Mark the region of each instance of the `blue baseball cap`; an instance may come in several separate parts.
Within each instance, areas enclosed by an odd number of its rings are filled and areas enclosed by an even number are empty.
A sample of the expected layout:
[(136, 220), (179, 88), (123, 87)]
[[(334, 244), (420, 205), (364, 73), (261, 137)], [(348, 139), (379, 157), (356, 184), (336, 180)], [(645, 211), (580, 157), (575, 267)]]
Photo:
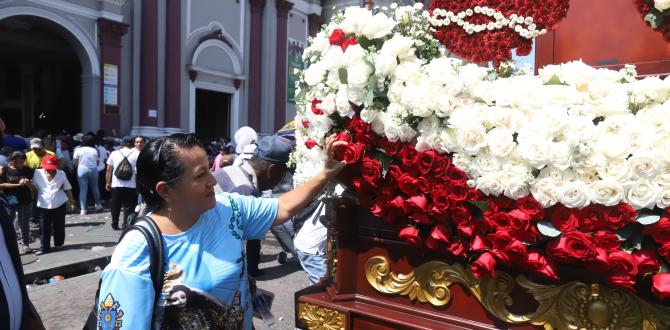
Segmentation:
[(289, 156), (294, 146), (293, 142), (287, 139), (277, 136), (266, 136), (257, 143), (257, 147), (253, 155), (271, 163), (278, 164), (286, 164), (289, 160)]

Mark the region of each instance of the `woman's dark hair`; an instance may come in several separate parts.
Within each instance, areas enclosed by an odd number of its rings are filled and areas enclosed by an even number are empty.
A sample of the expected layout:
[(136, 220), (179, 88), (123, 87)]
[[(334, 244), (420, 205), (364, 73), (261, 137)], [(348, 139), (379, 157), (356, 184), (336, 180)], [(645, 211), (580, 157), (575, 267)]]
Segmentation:
[(95, 137), (90, 135), (85, 135), (82, 139), (81, 146), (84, 147), (94, 147), (95, 145)]
[(12, 152), (9, 158), (10, 161), (15, 161), (19, 159), (21, 159), (26, 160), (26, 156), (24, 152), (20, 151), (15, 151), (13, 152)]
[(161, 181), (165, 182), (170, 186), (175, 185), (184, 173), (186, 169), (184, 163), (180, 158), (178, 150), (181, 149), (189, 150), (196, 147), (204, 149), (202, 144), (194, 134), (186, 134), (178, 133), (166, 137), (162, 137), (151, 141), (145, 145), (144, 149), (140, 153), (137, 160), (137, 172), (136, 179), (138, 192), (143, 196), (149, 210), (156, 210), (164, 205), (164, 201), (155, 190), (156, 184)]

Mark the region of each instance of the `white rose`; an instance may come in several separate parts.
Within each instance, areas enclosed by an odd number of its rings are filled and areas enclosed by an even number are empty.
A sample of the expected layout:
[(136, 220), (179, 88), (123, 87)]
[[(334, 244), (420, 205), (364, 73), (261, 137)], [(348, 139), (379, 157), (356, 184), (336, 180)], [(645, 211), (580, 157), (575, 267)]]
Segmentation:
[(505, 179), (501, 173), (490, 173), (478, 178), (476, 181), (476, 188), (483, 192), (485, 194), (489, 196), (500, 196), (504, 192), (504, 188), (503, 181)]
[(608, 179), (606, 180), (601, 180), (593, 182), (589, 184), (590, 196), (591, 200), (595, 203), (600, 204), (606, 206), (612, 206), (616, 205), (620, 203), (624, 196), (624, 190), (622, 184), (618, 182), (613, 180)]
[(347, 78), (350, 85), (361, 89), (365, 89), (367, 87), (369, 78), (372, 73), (372, 68), (365, 62), (359, 62), (359, 63), (352, 65), (347, 68)]
[(379, 13), (374, 15), (371, 20), (364, 25), (362, 32), (366, 37), (367, 39), (371, 40), (381, 38), (391, 33), (396, 24), (393, 19), (388, 18), (385, 14)]
[(310, 86), (315, 86), (322, 81), (326, 73), (326, 69), (320, 61), (309, 66), (304, 72), (304, 78), (306, 83)]
[(364, 110), (361, 110), (360, 115), (361, 119), (366, 123), (371, 123), (374, 121), (377, 116), (378, 112), (373, 110), (366, 109), (362, 109)]
[(342, 65), (347, 67), (358, 64), (364, 61), (365, 57), (365, 51), (359, 44), (355, 44), (348, 47), (344, 53), (342, 59)]
[(317, 108), (321, 109), (325, 114), (329, 115), (333, 114), (336, 110), (336, 105), (335, 100), (337, 95), (333, 93), (329, 93), (325, 98), (323, 98), (321, 103), (317, 105)]
[(498, 157), (504, 157), (510, 154), (516, 145), (516, 144), (513, 140), (513, 132), (507, 129), (503, 128), (494, 128), (487, 133), (488, 148), (492, 155)]
[(666, 208), (670, 207), (670, 185), (662, 185), (660, 187), (661, 189), (661, 193), (658, 200), (656, 204), (656, 206), (662, 209), (666, 209)]
[(628, 163), (631, 171), (634, 177), (641, 179), (648, 179), (653, 180), (656, 176), (660, 174), (661, 170), (661, 164), (659, 160), (659, 156), (654, 153), (650, 152), (643, 152), (632, 155), (632, 157), (628, 159)]
[(323, 56), (322, 60), (320, 61), (327, 70), (332, 70), (336, 71), (344, 65), (344, 54), (341, 47), (337, 46), (334, 46), (329, 48)]
[(409, 81), (413, 79), (419, 79), (421, 72), (420, 73), (421, 66), (420, 62), (416, 61), (403, 61), (398, 65), (396, 69), (393, 73), (393, 78), (397, 80), (404, 81)]
[(452, 164), (461, 170), (469, 174), (472, 168), (472, 159), (470, 156), (463, 154), (459, 153), (455, 153), (452, 157)]
[(631, 176), (628, 162), (624, 159), (610, 159), (602, 163), (601, 163), (597, 170), (598, 175), (603, 179), (611, 179), (616, 181), (622, 183), (626, 182)]
[(456, 142), (461, 149), (467, 153), (473, 155), (479, 152), (480, 149), (486, 146), (487, 141), (487, 137), (486, 132), (481, 125), (468, 125), (460, 127), (456, 130)]
[(660, 185), (670, 185), (670, 167), (667, 166), (665, 163), (656, 179), (656, 182)]
[(544, 139), (538, 137), (534, 139), (527, 139), (519, 144), (519, 153), (521, 156), (529, 165), (539, 169), (545, 166), (551, 159), (551, 155), (550, 142)]
[(552, 181), (554, 185), (561, 186), (575, 178), (575, 174), (570, 171), (565, 170), (561, 170), (555, 167), (550, 166), (543, 168), (538, 176), (538, 179), (548, 179)]
[(399, 137), (401, 141), (406, 143), (411, 142), (416, 135), (416, 131), (406, 124), (404, 124), (400, 126), (400, 132)]
[(530, 190), (533, 196), (544, 208), (548, 208), (558, 203), (559, 196), (561, 191), (559, 186), (557, 186), (553, 180), (549, 178), (544, 178), (536, 181), (530, 185)]
[(395, 142), (400, 138), (401, 130), (400, 132), (400, 127), (396, 125), (391, 125), (385, 124), (384, 127), (384, 133), (389, 141), (394, 142)]
[(328, 116), (317, 115), (313, 116), (310, 116), (309, 123), (310, 121), (310, 133), (314, 133), (313, 137), (318, 140), (331, 130), (333, 123), (331, 119)]
[(624, 137), (619, 135), (610, 133), (606, 133), (601, 135), (596, 142), (595, 150), (600, 153), (609, 158), (614, 159), (619, 159), (624, 158), (628, 153), (628, 148), (625, 148), (627, 144)]
[(560, 200), (562, 204), (569, 208), (575, 208), (580, 209), (586, 207), (589, 203), (590, 199), (588, 186), (584, 183), (580, 181), (571, 181), (562, 186), (562, 194)]
[(572, 164), (573, 159), (572, 152), (571, 148), (567, 144), (563, 143), (553, 143), (551, 146), (551, 153), (552, 165), (562, 170), (568, 169)]
[(383, 45), (380, 51), (380, 54), (388, 56), (397, 57), (403, 60), (414, 56), (414, 42), (411, 38), (403, 36), (399, 34), (394, 34), (392, 38), (386, 41)]
[(520, 199), (528, 195), (530, 191), (526, 181), (527, 176), (522, 174), (517, 174), (515, 175), (510, 175), (504, 184), (505, 188), (504, 195), (511, 199), (516, 200)]
[(355, 6), (350, 6), (345, 9), (344, 14), (344, 20), (340, 25), (343, 31), (348, 34), (353, 33), (358, 34), (362, 33), (365, 26), (372, 18), (372, 14), (367, 8), (363, 8)]
[(379, 76), (384, 77), (391, 75), (396, 68), (398, 63), (397, 62), (397, 57), (395, 56), (381, 54), (375, 58), (375, 74)]
[(332, 89), (338, 89), (341, 83), (339, 76), (339, 72), (337, 71), (329, 71), (327, 76), (326, 83), (327, 86)]
[(349, 104), (349, 99), (348, 95), (349, 89), (346, 85), (342, 84), (337, 92), (335, 100), (336, 106), (338, 113), (347, 113), (351, 111), (351, 104)]
[[(364, 103), (363, 102), (365, 97), (365, 90), (361, 88), (358, 88), (354, 86), (348, 86), (347, 90), (347, 96), (348, 100), (352, 102), (354, 104), (359, 106)], [(338, 110), (340, 109), (338, 106)], [(351, 108), (350, 106), (349, 109)]]
[(479, 175), (484, 175), (492, 173), (498, 173), (501, 169), (501, 164), (499, 160), (495, 157), (494, 157), (489, 154), (482, 154), (476, 157), (475, 156), (472, 166), (472, 173)]
[(653, 208), (653, 207), (661, 196), (661, 189), (657, 183), (647, 180), (640, 180), (634, 182), (627, 188), (626, 195), (624, 200), (634, 208), (637, 210), (645, 208)]
[(385, 133), (385, 113), (379, 113), (372, 122), (371, 125), (373, 131), (378, 135), (383, 136)]

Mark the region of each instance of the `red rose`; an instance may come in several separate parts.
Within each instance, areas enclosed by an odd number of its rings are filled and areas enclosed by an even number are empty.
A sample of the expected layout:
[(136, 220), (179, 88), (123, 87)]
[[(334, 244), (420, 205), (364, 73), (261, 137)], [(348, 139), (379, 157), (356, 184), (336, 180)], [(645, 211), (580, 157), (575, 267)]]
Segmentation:
[(310, 138), (306, 141), (305, 142), (305, 146), (309, 149), (311, 149), (318, 145), (318, 143), (314, 140)]
[(396, 156), (400, 150), (401, 146), (401, 144), (397, 142), (392, 142), (385, 138), (380, 138), (377, 143), (386, 153), (392, 156)]
[(428, 203), (426, 198), (422, 195), (415, 195), (406, 200), (405, 201), (405, 210), (410, 219), (416, 222), (426, 224), (431, 224), (431, 220), (427, 213), (427, 207)]
[(344, 42), (346, 40), (346, 36), (343, 30), (342, 30), (338, 28), (333, 31), (329, 37), (329, 41), (331, 45), (336, 45), (341, 46)]
[(514, 240), (508, 231), (498, 231), (487, 235), (487, 238), (490, 242), (493, 249), (497, 249), (502, 250), (506, 249), (509, 244)]
[(555, 206), (552, 211), (550, 216), (552, 224), (563, 233), (571, 232), (575, 230), (579, 224), (579, 220), (575, 211), (567, 208), (561, 205)]
[(370, 126), (370, 125), (364, 122), (360, 117), (361, 116), (354, 116), (349, 122), (346, 127), (347, 130), (357, 133), (368, 133)]
[(349, 143), (349, 144), (336, 149), (334, 153), (334, 158), (339, 161), (343, 161), (348, 164), (352, 164), (358, 162), (361, 158), (364, 152), (364, 149), (362, 145), (355, 143)]
[(611, 232), (607, 231), (601, 231), (594, 232), (593, 236), (597, 245), (602, 248), (609, 252), (619, 251), (621, 245), (620, 241), (617, 235)]
[(518, 240), (513, 240), (505, 249), (505, 250), (512, 260), (515, 260), (515, 262), (524, 261), (528, 258), (528, 250), (526, 245), (522, 242)]
[(532, 223), (530, 216), (526, 213), (520, 210), (513, 210), (508, 213), (511, 217), (510, 226), (512, 228), (513, 236), (516, 238), (526, 242), (533, 243), (540, 237), (540, 233), (538, 231), (533, 221)]
[(670, 219), (667, 217), (662, 217), (659, 221), (653, 224), (645, 226), (643, 232), (644, 234), (649, 235), (653, 238), (653, 240), (660, 244), (664, 244), (670, 242)]
[(479, 257), (471, 266), (471, 271), (474, 277), (478, 279), (482, 277), (495, 277), (495, 269), (496, 261), (493, 255), (488, 252), (486, 252), (479, 256)]
[(666, 299), (670, 297), (670, 273), (661, 273), (653, 275), (652, 280), (652, 293), (661, 299)]
[(302, 124), (304, 128), (309, 128), (309, 121), (307, 120), (302, 120)]
[(412, 176), (408, 174), (405, 174), (398, 178), (398, 186), (400, 190), (404, 193), (408, 195), (414, 195), (418, 193), (419, 189), (417, 182), (417, 180), (412, 177)]
[(463, 184), (451, 184), (448, 188), (448, 192), (450, 200), (454, 203), (459, 203), (464, 202), (467, 198), (469, 194), (469, 191), (467, 187)]
[(489, 210), (496, 212), (508, 212), (514, 209), (518, 206), (516, 205), (516, 201), (511, 199), (504, 196), (494, 197), (496, 196), (490, 196), (488, 199)]
[(432, 169), (434, 177), (445, 177), (447, 174), (451, 166), (451, 157), (447, 156), (437, 156), (434, 160), (433, 165), (433, 169)]
[(415, 227), (409, 226), (402, 229), (399, 233), (399, 238), (408, 243), (415, 245), (420, 245), (421, 243), (421, 239), (419, 235), (418, 229)]
[(540, 253), (536, 251), (529, 252), (527, 260), (524, 262), (522, 262), (522, 267), (531, 271), (538, 275), (542, 276), (548, 279), (555, 280), (559, 279), (555, 272), (553, 267), (548, 261), (545, 256)]
[(612, 274), (607, 277), (607, 282), (612, 286), (622, 288), (630, 291), (634, 291), (635, 280), (632, 276), (626, 275)]
[(371, 213), (376, 217), (381, 219), (385, 218), (386, 214), (386, 209), (385, 205), (387, 202), (383, 200), (378, 200), (374, 202), (372, 206), (370, 208)]
[(527, 196), (517, 200), (517, 208), (530, 216), (531, 219), (540, 219), (544, 218), (544, 209), (540, 203), (536, 199), (531, 196)]
[(364, 182), (367, 186), (373, 190), (377, 190), (382, 180), (382, 164), (378, 161), (372, 158), (368, 157), (364, 157), (362, 164), (362, 177)]
[(431, 193), (432, 203), (429, 210), (429, 214), (434, 217), (441, 221), (445, 221), (448, 215), (449, 201), (448, 195), (446, 191), (442, 189), (434, 189)]
[(374, 146), (374, 141), (372, 133), (355, 133), (354, 137), (355, 137), (356, 142), (362, 145), (363, 145), (366, 150), (371, 150)]
[(341, 132), (336, 135), (335, 134), (334, 140), (337, 141), (344, 141), (350, 143), (352, 142), (352, 139), (350, 134), (345, 131), (346, 132)]
[(547, 248), (548, 254), (560, 262), (571, 263), (587, 263), (592, 261), (597, 257), (596, 245), (591, 236), (580, 232), (575, 231), (563, 234), (560, 238), (554, 240), (548, 244)]
[(420, 173), (424, 175), (428, 174), (433, 169), (433, 165), (435, 160), (438, 156), (436, 152), (432, 150), (429, 150), (418, 154), (418, 156), (416, 160), (416, 164)]
[(507, 231), (511, 229), (511, 225), (512, 217), (508, 213), (502, 212), (498, 212), (488, 216), (485, 215), (483, 219), (485, 224), (487, 224), (492, 230), (496, 230)]
[(437, 250), (442, 248), (445, 244), (449, 243), (451, 237), (451, 233), (450, 228), (442, 224), (436, 224), (433, 228), (430, 234), (425, 241), (425, 245), (431, 249)]
[(609, 228), (613, 230), (617, 230), (623, 227), (627, 224), (636, 220), (637, 212), (629, 205), (625, 203), (621, 203), (613, 207), (604, 208), (604, 207), (601, 208), (602, 216), (602, 220), (605, 225)]
[(470, 243), (470, 251), (475, 252), (481, 252), (486, 250), (489, 249), (489, 245), (487, 240), (481, 235), (479, 234), (475, 234)]
[(466, 207), (458, 205), (460, 206), (454, 206), (450, 207), (449, 212), (449, 217), (455, 224), (459, 225), (470, 224), (472, 219), (472, 215)]
[(465, 257), (467, 249), (464, 243), (461, 239), (459, 239), (451, 242), (447, 248), (447, 249), (452, 255), (460, 257)]
[(606, 272), (610, 269), (610, 265), (607, 252), (604, 248), (596, 247), (596, 255), (595, 259), (584, 265), (587, 268), (595, 272)]
[(666, 261), (669, 262), (670, 262), (670, 242), (662, 245), (658, 250), (659, 255), (665, 257)]
[(591, 232), (603, 226), (603, 215), (605, 210), (603, 206), (598, 204), (592, 204), (578, 211), (577, 215), (579, 220), (579, 229), (583, 232)]
[(658, 272), (661, 266), (657, 259), (657, 255), (653, 250), (649, 249), (644, 249), (640, 251), (638, 250), (634, 251), (632, 255), (635, 259), (637, 264), (639, 274), (642, 275)]
[(446, 180), (450, 183), (448, 184), (454, 185), (458, 185), (465, 186), (466, 183), (468, 179), (467, 175), (463, 171), (458, 168), (454, 166), (453, 166), (448, 169)]
[(399, 153), (398, 155), (404, 168), (409, 169), (413, 168), (415, 162), (417, 157), (417, 152), (414, 146), (409, 145), (405, 145)]
[(638, 271), (637, 263), (634, 257), (630, 254), (624, 251), (616, 251), (609, 254), (608, 259), (611, 266), (611, 273), (619, 275), (627, 275), (634, 278), (637, 275)]
[(430, 194), (432, 188), (431, 183), (427, 178), (423, 177), (419, 177), (416, 181), (417, 186), (422, 193), (425, 194)]
[(397, 196), (386, 203), (386, 213), (384, 219), (385, 220), (392, 223), (396, 221), (398, 217), (405, 215), (404, 204), (404, 200), (401, 196)]
[(317, 115), (321, 115), (323, 114), (322, 110), (317, 107), (317, 105), (321, 103), (322, 101), (317, 99), (313, 99), (311, 103), (311, 109), (313, 113)]
[(357, 40), (356, 37), (351, 37), (342, 42), (341, 47), (343, 51), (344, 52), (350, 45), (354, 45), (357, 44)]

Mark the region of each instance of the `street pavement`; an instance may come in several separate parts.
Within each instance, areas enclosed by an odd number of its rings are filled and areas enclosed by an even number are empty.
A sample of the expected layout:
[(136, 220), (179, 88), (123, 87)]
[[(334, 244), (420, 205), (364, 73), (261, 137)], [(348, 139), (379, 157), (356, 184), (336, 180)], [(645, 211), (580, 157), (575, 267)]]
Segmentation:
[[(29, 284), (29, 295), (40, 315), (47, 329), (81, 329), (93, 305), (99, 278), (99, 270), (106, 265), (121, 232), (111, 230), (109, 213), (99, 213), (85, 216), (71, 215), (66, 216), (66, 242), (63, 249), (37, 257), (33, 254), (23, 255), (24, 270)], [(286, 264), (280, 264), (277, 258), (282, 249), (272, 234), (268, 233), (262, 247), (261, 268), (265, 270), (265, 274), (257, 278), (257, 287), (270, 291), (275, 295), (271, 310), (274, 317), (274, 325), (267, 327), (262, 320), (254, 318), (255, 329), (294, 329), (294, 292), (306, 287), (309, 283), (298, 262), (291, 257)], [(65, 276), (64, 280), (53, 283), (40, 285), (31, 283), (42, 283), (56, 275)], [(30, 244), (33, 249), (39, 249), (39, 241)]]

